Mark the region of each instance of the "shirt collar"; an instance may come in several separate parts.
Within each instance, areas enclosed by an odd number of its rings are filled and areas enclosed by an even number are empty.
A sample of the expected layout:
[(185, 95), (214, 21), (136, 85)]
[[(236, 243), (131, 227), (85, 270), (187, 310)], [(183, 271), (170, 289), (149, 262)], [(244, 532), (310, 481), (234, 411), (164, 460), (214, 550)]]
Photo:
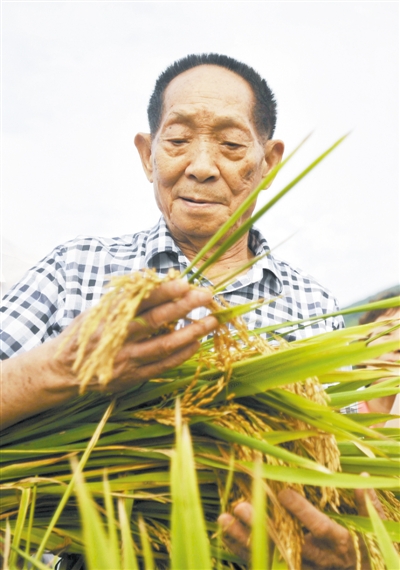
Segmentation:
[[(189, 261), (175, 242), (168, 228), (164, 218), (162, 216), (157, 224), (150, 230), (146, 246), (145, 263), (147, 267), (159, 266), (155, 258), (161, 254), (167, 253), (169, 258), (175, 257), (181, 267), (185, 268), (189, 265)], [(261, 279), (260, 270), (269, 272), (274, 278), (274, 289), (277, 294), (281, 292), (283, 287), (278, 266), (272, 254), (268, 254), (253, 265), (246, 276), (246, 281), (250, 278)], [(249, 247), (256, 257), (270, 250), (267, 242), (259, 230), (253, 227), (249, 233)], [(238, 277), (238, 284), (241, 284), (244, 278)], [(232, 287), (237, 288), (235, 283), (227, 288), (228, 290)], [(170, 267), (174, 265), (171, 258)]]
[[(277, 263), (274, 257), (270, 253), (254, 264), (253, 268), (259, 267), (273, 274), (276, 280), (276, 286), (275, 288), (278, 295), (282, 291), (283, 285), (280, 276), (280, 271)], [(267, 241), (259, 230), (252, 226), (249, 233), (249, 249), (253, 252), (255, 256), (259, 256), (267, 252), (271, 252)]]

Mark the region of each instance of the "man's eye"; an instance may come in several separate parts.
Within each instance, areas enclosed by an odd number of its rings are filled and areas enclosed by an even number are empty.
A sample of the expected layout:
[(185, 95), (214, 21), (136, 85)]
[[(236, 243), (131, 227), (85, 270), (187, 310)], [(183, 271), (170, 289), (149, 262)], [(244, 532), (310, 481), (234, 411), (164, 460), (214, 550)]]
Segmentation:
[(242, 145), (240, 144), (228, 141), (226, 141), (223, 143), (227, 148), (232, 149), (237, 149), (241, 147)]
[(177, 146), (179, 146), (187, 142), (187, 140), (185, 139), (170, 139), (169, 142)]

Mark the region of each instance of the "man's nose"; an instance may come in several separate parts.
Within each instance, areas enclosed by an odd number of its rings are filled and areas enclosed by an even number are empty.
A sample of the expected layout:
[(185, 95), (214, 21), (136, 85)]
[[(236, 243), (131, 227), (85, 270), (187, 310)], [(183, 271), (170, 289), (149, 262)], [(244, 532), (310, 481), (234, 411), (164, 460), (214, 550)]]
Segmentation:
[(189, 163), (185, 171), (186, 176), (194, 179), (199, 182), (214, 181), (218, 179), (220, 172), (216, 162), (215, 152), (213, 150), (212, 145), (205, 142), (192, 146)]

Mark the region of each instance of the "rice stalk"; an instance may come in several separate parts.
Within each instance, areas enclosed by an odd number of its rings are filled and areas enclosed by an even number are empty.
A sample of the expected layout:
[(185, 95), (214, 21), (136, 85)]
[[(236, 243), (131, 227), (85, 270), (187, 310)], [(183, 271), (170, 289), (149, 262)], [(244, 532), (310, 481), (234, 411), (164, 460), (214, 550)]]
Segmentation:
[[(267, 501), (268, 534), (276, 545), (272, 564), (278, 568), (280, 555), (289, 568), (300, 568), (303, 527), (278, 503), (278, 491), (290, 486), (342, 524), (350, 521), (365, 539), (373, 568), (383, 568), (383, 561), (373, 525), (366, 526), (355, 514), (355, 505), (350, 489), (372, 487), (377, 488), (389, 520), (382, 523), (392, 541), (398, 536), (390, 524), (397, 520), (399, 480), (389, 469), (398, 453), (392, 431), (370, 429), (367, 422), (336, 413), (340, 402), (358, 399), (358, 388), (368, 386), (374, 373), (380, 378), (390, 376), (385, 385), (398, 390), (395, 366), (346, 374), (337, 368), (368, 361), (374, 367), (379, 356), (396, 348), (394, 343), (369, 344), (374, 325), (365, 325), (288, 344), (283, 337), (287, 331), (331, 315), (249, 331), (240, 315), (252, 306), (229, 308), (223, 300), (215, 299), (208, 308), (219, 320), (218, 330), (187, 363), (120, 395), (103, 418), (110, 398), (105, 394), (87, 392), (95, 383), (105, 391), (112, 375), (114, 361), (127, 336), (130, 322), (141, 319), (138, 309), (142, 301), (164, 281), (183, 277), (173, 271), (163, 278), (148, 270), (114, 279), (98, 305), (85, 318), (81, 318), (68, 341), (79, 344), (74, 368), (81, 382), (81, 396), (63, 407), (26, 420), (4, 431), (3, 439), (0, 531), (37, 551), (35, 562), (46, 547), (55, 552), (93, 550), (93, 538), (87, 538), (90, 524), (110, 548), (116, 565), (145, 564), (168, 569), (173, 548), (170, 529), (171, 509), (177, 506), (171, 495), (170, 458), (175, 458), (173, 493), (178, 494), (187, 469), (192, 469), (190, 497), (195, 497), (194, 476), (197, 481), (199, 497), (213, 563), (220, 567), (242, 567), (244, 562), (220, 547), (215, 522), (223, 506), (229, 510), (240, 500), (251, 501), (254, 463), (258, 463)], [(200, 259), (207, 258), (207, 268), (217, 257), (208, 253), (217, 246), (218, 255), (246, 230), (245, 225), (231, 233), (236, 222), (233, 218), (185, 273), (195, 288), (206, 264), (194, 269)], [(180, 421), (189, 424), (194, 457), (188, 462), (182, 452), (177, 465), (174, 436), (177, 425), (175, 411), (177, 398), (180, 402)], [(26, 529), (17, 520), (20, 498), (33, 488), (36, 494), (34, 517)], [(265, 212), (339, 143), (335, 144), (265, 206)], [(78, 505), (88, 506), (89, 517), (81, 525)], [(328, 378), (337, 385), (328, 393), (322, 388), (321, 379)], [(359, 475), (366, 465), (377, 473), (366, 480)], [(80, 456), (80, 468), (71, 476), (70, 461)], [(166, 323), (157, 334), (172, 330), (178, 323)], [(399, 305), (399, 299), (380, 303), (379, 308)], [(123, 542), (122, 554), (116, 549), (116, 532)], [(186, 545), (176, 540), (178, 552), (185, 552)], [(191, 438), (185, 426), (186, 451)], [(108, 473), (106, 485), (102, 479), (105, 465)], [(114, 504), (118, 504), (118, 522), (114, 516)], [(173, 514), (172, 523), (179, 526), (179, 519)], [(95, 563), (96, 553), (85, 555)], [(348, 451), (341, 456), (340, 446)], [(70, 492), (76, 486), (76, 496)]]
[[(311, 425), (299, 417), (270, 415), (264, 405), (260, 411), (242, 403), (231, 395), (221, 405), (213, 406), (215, 399), (226, 391), (232, 376), (233, 365), (258, 355), (270, 355), (279, 350), (290, 350), (288, 343), (275, 335), (276, 346), (272, 346), (260, 336), (250, 334), (241, 318), (237, 317), (231, 320), (236, 327), (236, 335), (232, 335), (226, 324), (221, 324), (214, 335), (213, 349), (200, 354), (192, 380), (186, 384), (181, 395), (180, 412), (182, 418), (189, 420), (195, 417), (197, 422), (207, 420), (200, 432), (213, 436), (225, 435), (220, 439), (245, 441), (247, 445), (236, 443), (231, 447), (236, 461), (251, 462), (260, 460), (273, 467), (287, 467), (300, 461), (312, 462), (311, 469), (326, 469), (328, 473), (336, 473), (341, 471), (340, 453), (334, 434), (320, 432), (313, 436), (286, 443), (292, 451), (268, 447), (262, 436), (285, 423), (286, 430), (309, 432)], [(268, 492), (273, 499), (269, 507), (269, 515), (272, 531), (290, 568), (300, 567), (302, 532), (300, 524), (289, 515), (276, 499), (279, 492), (285, 486), (283, 481), (273, 480), (268, 483)], [(123, 308), (129, 304), (137, 309), (136, 290), (130, 286), (131, 276), (119, 277), (116, 286), (108, 292), (107, 307), (114, 307), (110, 322), (104, 322), (104, 314), (111, 314), (99, 308), (96, 323), (85, 328), (91, 335), (103, 318), (103, 329), (102, 338), (112, 339), (114, 330), (124, 330), (135, 315), (134, 311), (126, 319), (126, 311), (115, 308), (122, 298), (121, 291), (128, 282), (126, 296), (132, 295), (131, 299), (123, 301)], [(321, 509), (338, 513), (344, 509), (354, 511), (354, 504), (345, 492), (342, 496), (335, 486), (307, 486), (292, 483), (291, 487), (300, 492)], [(176, 426), (174, 403), (177, 392), (172, 396), (163, 396), (156, 404), (157, 413), (151, 408), (139, 408), (129, 416), (132, 421), (155, 422), (169, 426)], [(286, 397), (300, 398), (321, 408), (327, 408), (329, 399), (316, 377), (309, 377), (302, 381), (286, 386)], [(249, 500), (251, 496), (249, 477), (237, 475), (229, 498), (232, 504), (243, 498)], [(116, 344), (103, 342), (101, 348), (105, 369), (112, 372)], [(215, 370), (218, 377), (212, 382), (201, 382), (201, 372), (203, 368)], [(100, 367), (94, 370), (95, 378), (107, 378)], [(147, 279), (145, 272), (141, 277), (140, 291), (149, 290), (143, 279)], [(218, 312), (221, 306), (215, 300), (209, 307), (211, 311)], [(89, 334), (80, 338), (86, 348), (90, 340)], [(94, 379), (82, 376), (82, 381), (88, 384)], [(347, 398), (350, 402), (354, 394), (347, 392)], [(148, 280), (152, 285), (154, 276), (150, 275)], [(119, 339), (122, 345), (124, 338), (122, 333)], [(168, 278), (180, 278), (177, 274)], [(229, 453), (221, 451), (223, 457)], [(396, 384), (396, 379), (388, 381)], [(356, 550), (359, 544), (355, 541)], [(261, 445), (256, 445), (258, 439)]]
[[(219, 377), (212, 382), (202, 383), (201, 379), (191, 380), (183, 391), (185, 397), (186, 419), (191, 422), (200, 487), (206, 490), (212, 482), (216, 487), (214, 503), (207, 494), (201, 497), (208, 516), (217, 517), (220, 510), (218, 506), (220, 490), (224, 488), (225, 479), (219, 463), (219, 469), (207, 470), (203, 461), (207, 457), (221, 457), (226, 459), (225, 468), (228, 473), (232, 451), (235, 457), (235, 476), (228, 502), (232, 504), (241, 499), (251, 499), (251, 477), (253, 461), (261, 456), (256, 447), (263, 442), (263, 435), (287, 430), (287, 441), (282, 451), (286, 448), (307, 460), (317, 458), (320, 463), (316, 463), (315, 478), (306, 483), (296, 483), (289, 463), (267, 454), (261, 454), (262, 459), (272, 468), (283, 468), (283, 480), (271, 473), (263, 471), (268, 480), (269, 516), (271, 527), (271, 536), (291, 563), (292, 567), (296, 567), (298, 555), (294, 549), (296, 535), (300, 549), (302, 530), (278, 503), (276, 496), (280, 489), (287, 484), (302, 492), (317, 505), (325, 504), (330, 512), (337, 512), (335, 496), (324, 496), (324, 489), (334, 488), (341, 485), (335, 472), (336, 450), (331, 458), (323, 446), (318, 443), (328, 436), (321, 429), (313, 430), (307, 421), (301, 421), (270, 406), (257, 406), (257, 399), (230, 399), (222, 406), (213, 406), (212, 400), (202, 407), (201, 396), (208, 400), (212, 389), (217, 395), (222, 393), (217, 386), (226, 380), (222, 372), (217, 370)], [(105, 459), (101, 459), (99, 469), (95, 469), (94, 455), (108, 457), (107, 461), (112, 464), (118, 456), (113, 455), (113, 448), (127, 454), (120, 469), (116, 463), (115, 474), (119, 474), (118, 479), (110, 479), (110, 486), (113, 497), (123, 496), (120, 491), (131, 489), (130, 495), (139, 498), (136, 502), (137, 512), (142, 512), (148, 526), (154, 551), (168, 552), (168, 510), (160, 520), (160, 511), (158, 507), (151, 514), (144, 502), (160, 505), (160, 500), (168, 505), (170, 500), (168, 485), (169, 471), (168, 462), (159, 458), (169, 456), (169, 449), (173, 448), (173, 429), (159, 439), (156, 427), (164, 417), (158, 412), (166, 407), (172, 411), (176, 394), (150, 401), (150, 405), (156, 412), (144, 419), (139, 417), (146, 408), (135, 407), (134, 402), (137, 391), (133, 390), (130, 413), (124, 397), (121, 412), (125, 419), (127, 434), (130, 438), (134, 437), (134, 430), (129, 431), (129, 425), (147, 425), (154, 430), (154, 438), (139, 440), (133, 445), (127, 440), (126, 444), (115, 445), (124, 433), (123, 423), (118, 428), (118, 405), (111, 420), (116, 434), (104, 437), (117, 439), (113, 446), (101, 446), (101, 440), (90, 456), (84, 475), (94, 494), (100, 497), (103, 491), (101, 482), (96, 488), (96, 478), (101, 478)], [(252, 447), (232, 444), (222, 438), (208, 437), (203, 426), (214, 426), (214, 430), (227, 427), (232, 434), (242, 434), (249, 438)], [(306, 393), (309, 398), (315, 385), (315, 405), (329, 410), (326, 398), (322, 396), (316, 380), (291, 390), (292, 397), (300, 398), (304, 406)], [(40, 481), (35, 480), (38, 489), (39, 505), (45, 496), (56, 491), (54, 487), (50, 488), (48, 484), (41, 488), (41, 484), (50, 482), (46, 476)], [(145, 487), (138, 480), (139, 488), (131, 477), (123, 477), (133, 468), (144, 475), (140, 480), (147, 479), (152, 483)], [(346, 494), (336, 488), (341, 500), (340, 511), (354, 512), (351, 501)], [(319, 464), (327, 468), (334, 484), (323, 484), (318, 469)], [(306, 437), (289, 440), (294, 425), (298, 434), (303, 429)], [(390, 494), (386, 494), (391, 512), (398, 507), (398, 503)], [(155, 476), (160, 468), (165, 470), (165, 478), (160, 478), (157, 487)], [(190, 415), (191, 408), (196, 411), (209, 409), (209, 414)], [(358, 482), (349, 479), (348, 488), (359, 486)], [(161, 519), (164, 523), (164, 537), (159, 532)], [(369, 485), (375, 485), (378, 481), (372, 477)], [(161, 568), (162, 560), (157, 559), (156, 566)], [(126, 488), (124, 479), (132, 481)], [(310, 432), (318, 434), (310, 438)], [(148, 457), (144, 463), (142, 457)], [(295, 473), (300, 474), (300, 468)], [(61, 519), (60, 524), (65, 527)]]

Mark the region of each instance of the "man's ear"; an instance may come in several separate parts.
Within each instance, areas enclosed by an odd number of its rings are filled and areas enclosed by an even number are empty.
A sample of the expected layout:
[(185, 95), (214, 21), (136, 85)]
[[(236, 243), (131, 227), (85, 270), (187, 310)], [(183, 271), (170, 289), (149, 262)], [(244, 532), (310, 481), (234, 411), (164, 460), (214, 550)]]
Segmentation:
[(147, 133), (138, 133), (134, 139), (134, 143), (139, 153), (144, 171), (145, 171), (146, 176), (150, 182), (153, 182), (153, 169), (152, 160), (151, 139), (151, 135)]
[(284, 151), (284, 143), (280, 140), (269, 140), (265, 143), (264, 150), (264, 166), (262, 176), (265, 177), (269, 172), (274, 167), (281, 162)]

